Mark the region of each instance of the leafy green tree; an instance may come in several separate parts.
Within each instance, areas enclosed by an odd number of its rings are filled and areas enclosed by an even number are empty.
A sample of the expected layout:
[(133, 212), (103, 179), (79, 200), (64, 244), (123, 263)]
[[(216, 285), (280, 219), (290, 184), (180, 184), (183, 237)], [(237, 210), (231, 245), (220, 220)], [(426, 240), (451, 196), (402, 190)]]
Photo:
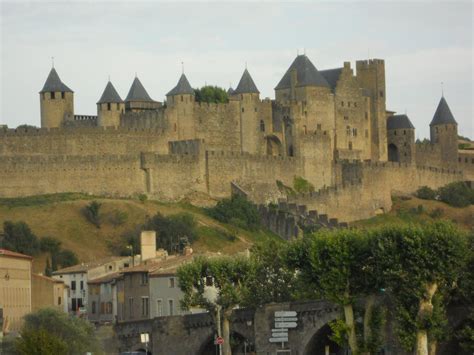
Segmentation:
[(72, 251), (68, 249), (62, 249), (57, 255), (55, 259), (55, 262), (63, 268), (75, 265), (79, 263), (79, 261), (76, 254)]
[[(21, 333), (29, 336), (28, 342), (24, 343), (20, 342), (19, 349), (23, 347), (28, 351), (24, 354), (49, 354), (50, 346), (54, 346), (55, 351), (66, 347), (65, 351), (52, 352), (55, 354), (81, 355), (87, 352), (101, 353), (99, 345), (94, 333), (94, 327), (86, 320), (76, 317), (72, 317), (63, 312), (53, 309), (44, 308), (25, 316), (25, 322)], [(40, 352), (30, 352), (29, 345), (34, 345), (34, 339), (39, 341), (37, 345)], [(44, 346), (44, 348), (39, 348), (40, 346)]]
[(21, 355), (52, 355), (67, 354), (68, 352), (67, 344), (61, 339), (50, 333), (43, 328), (37, 329), (27, 329), (21, 332), (21, 337), (17, 339), (16, 348), (17, 352)]
[(470, 188), (463, 182), (454, 182), (442, 187), (438, 191), (440, 200), (446, 203), (455, 207), (465, 207), (471, 204), (474, 204), (474, 190)]
[(434, 200), (436, 197), (436, 193), (434, 190), (427, 186), (421, 186), (416, 192), (416, 196), (421, 199), (430, 200)]
[(98, 228), (100, 228), (101, 224), (101, 216), (100, 211), (102, 204), (96, 201), (93, 201), (84, 207), (83, 212), (84, 215), (89, 222), (93, 224)]
[[(192, 263), (181, 266), (178, 270), (179, 285), (184, 294), (181, 304), (184, 309), (194, 306), (202, 307), (208, 310), (214, 317), (217, 328), (217, 333), (224, 338), (223, 355), (231, 355), (230, 340), (230, 318), (234, 308), (242, 303), (245, 297), (246, 290), (245, 285), (247, 279), (250, 272), (251, 264), (247, 258), (237, 257), (201, 258), (194, 259)], [(222, 321), (222, 329), (220, 325)]]
[(215, 86), (203, 86), (202, 88), (194, 89), (195, 95), (195, 102), (220, 103), (228, 103), (228, 95), (225, 89)]
[(453, 225), (445, 222), (438, 222), (424, 226), (408, 226), (386, 227), (374, 232), (372, 248), (376, 262), (376, 274), (382, 276), (388, 290), (395, 300), (398, 331), (401, 342), (407, 350), (415, 349), (416, 355), (428, 355), (428, 349), (434, 350), (439, 337), (443, 332), (438, 331), (444, 326), (443, 307), (446, 303), (445, 294), (449, 292), (459, 278), (459, 274), (462, 268), (466, 246), (464, 237)]
[(254, 204), (243, 197), (235, 195), (228, 199), (221, 200), (213, 207), (208, 209), (207, 211), (210, 216), (224, 223), (229, 223), (242, 228), (250, 230), (255, 230), (259, 228), (260, 222), (259, 214), (257, 208)]
[(61, 241), (53, 237), (44, 237), (40, 239), (40, 248), (42, 252), (48, 252), (52, 254), (50, 255), (56, 254), (60, 251), (61, 247)]
[(28, 255), (36, 255), (40, 252), (40, 247), (38, 239), (36, 235), (34, 234), (26, 223), (21, 221), (17, 222), (5, 221), (3, 227), (4, 230), (3, 247), (10, 250)]

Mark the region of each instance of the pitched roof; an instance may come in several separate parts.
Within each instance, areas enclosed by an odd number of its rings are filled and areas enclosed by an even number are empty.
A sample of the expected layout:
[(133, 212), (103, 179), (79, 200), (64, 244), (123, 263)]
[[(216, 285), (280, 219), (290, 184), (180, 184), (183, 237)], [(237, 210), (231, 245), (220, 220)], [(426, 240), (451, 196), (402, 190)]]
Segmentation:
[(237, 87), (234, 91), (234, 94), (253, 93), (260, 93), (255, 84), (250, 74), (247, 69), (245, 69)]
[(136, 76), (131, 86), (127, 96), (125, 100), (125, 102), (136, 101), (155, 102), (150, 97), (147, 92), (138, 78)]
[(49, 92), (73, 92), (70, 88), (65, 85), (61, 80), (55, 69), (56, 68), (52, 68), (40, 93)]
[(112, 281), (121, 276), (122, 273), (120, 272), (113, 272), (115, 273), (108, 274), (104, 276), (99, 277), (88, 281), (87, 283), (90, 284), (94, 284), (107, 283)]
[(184, 73), (183, 73), (180, 78), (177, 84), (172, 90), (167, 93), (167, 96), (177, 95), (188, 94), (194, 95), (194, 91)]
[(411, 122), (407, 115), (403, 114), (399, 115), (393, 115), (387, 118), (387, 128), (388, 130), (397, 129), (413, 129), (415, 128)]
[(285, 89), (290, 88), (291, 84), (291, 74), (292, 70), (296, 70), (297, 74), (297, 81), (296, 86), (310, 86), (331, 87), (326, 79), (316, 68), (306, 55), (298, 55), (288, 69), (283, 77), (275, 88), (276, 90), (281, 89)]
[(113, 85), (109, 80), (100, 99), (97, 103), (97, 104), (106, 103), (122, 103), (123, 101), (120, 97)]
[(430, 125), (449, 124), (457, 124), (457, 123), (444, 97), (445, 96), (442, 96), (440, 101)]
[(228, 90), (227, 91), (228, 96), (229, 95), (233, 95), (235, 92), (235, 90), (231, 87), (230, 86)]
[(114, 256), (102, 259), (79, 264), (64, 268), (58, 270), (53, 272), (53, 275), (65, 274), (74, 273), (85, 273), (90, 269), (107, 264), (107, 263), (124, 259), (129, 257), (117, 256)]
[(0, 256), (12, 257), (15, 258), (32, 259), (32, 257), (31, 256), (15, 252), (5, 249), (0, 249)]
[(342, 72), (343, 68), (333, 68), (335, 69), (322, 70), (318, 72), (325, 78), (332, 90), (333, 91), (334, 91), (337, 85), (340, 75)]

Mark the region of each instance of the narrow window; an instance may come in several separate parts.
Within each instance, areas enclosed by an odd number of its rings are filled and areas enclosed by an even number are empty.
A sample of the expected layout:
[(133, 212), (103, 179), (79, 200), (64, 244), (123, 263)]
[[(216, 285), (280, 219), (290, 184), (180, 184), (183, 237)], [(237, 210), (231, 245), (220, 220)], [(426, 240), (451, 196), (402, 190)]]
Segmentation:
[(382, 99), (384, 96), (384, 92), (382, 90), (379, 92), (379, 95)]
[(175, 122), (174, 124), (174, 132), (178, 131), (177, 130), (177, 126)]
[(307, 133), (307, 126), (305, 125), (303, 126), (304, 132), (305, 136)]
[(175, 286), (175, 280), (172, 276), (170, 279), (169, 277), (169, 286), (170, 288), (174, 288)]
[(142, 297), (142, 316), (148, 316), (149, 308), (149, 298), (147, 297)]
[(61, 296), (58, 296), (58, 305), (61, 305), (62, 301), (62, 300)]
[(350, 126), (346, 126), (346, 132), (347, 136), (350, 136), (351, 132)]
[(95, 314), (96, 312), (96, 303), (94, 300), (92, 303), (92, 314)]
[(349, 142), (349, 150), (352, 150), (352, 142)]
[(354, 107), (357, 107), (357, 102), (354, 102)]
[(111, 104), (109, 103), (107, 103), (107, 110), (110, 111), (111, 109)]
[(169, 315), (172, 316), (174, 315), (174, 300), (170, 299), (169, 301), (168, 299), (169, 307)]
[(341, 101), (341, 106), (344, 107), (344, 101)]
[(161, 299), (158, 299), (157, 302), (157, 316), (159, 317), (163, 316), (163, 303)]
[(65, 92), (61, 92), (61, 98), (64, 99), (65, 99)]
[(403, 130), (403, 134), (406, 135), (406, 130)]
[(82, 281), (80, 281), (80, 290), (83, 290), (84, 288), (84, 282)]
[(244, 112), (244, 108), (242, 106), (241, 112)]
[(50, 92), (51, 99), (55, 99), (55, 92)]
[(394, 135), (396, 136), (397, 135), (397, 131), (395, 129), (394, 131)]
[(265, 132), (265, 123), (262, 119), (260, 122), (260, 130), (261, 132)]
[(129, 317), (132, 318), (133, 318), (133, 299), (131, 296), (129, 299)]
[(71, 290), (76, 290), (76, 281), (71, 281)]
[(181, 102), (183, 102), (183, 95), (181, 95), (181, 96), (180, 99), (181, 97)]

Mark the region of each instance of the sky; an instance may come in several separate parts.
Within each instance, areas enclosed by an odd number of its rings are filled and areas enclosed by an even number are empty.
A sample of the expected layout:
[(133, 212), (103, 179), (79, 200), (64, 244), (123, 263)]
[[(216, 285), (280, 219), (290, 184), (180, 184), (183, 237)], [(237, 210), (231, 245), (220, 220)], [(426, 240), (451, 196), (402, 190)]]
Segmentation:
[(417, 138), (429, 137), (429, 125), (441, 96), (442, 91), (457, 121), (460, 134), (474, 138), (473, 43), (473, 5), (471, 1), (434, 2), (430, 1), (354, 1), (334, 2), (222, 1), (162, 2), (140, 1), (0, 1), (0, 48), (1, 52), (0, 123), (13, 128), (21, 124), (40, 125), (39, 92), (43, 86), (54, 59), (54, 65), (62, 81), (75, 92), (75, 114), (96, 115), (96, 104), (102, 93), (109, 77), (124, 100), (136, 73), (153, 100), (163, 101), (167, 92), (177, 84), (184, 62), (184, 70), (192, 86), (199, 87), (208, 84), (235, 88), (246, 65), (263, 97), (274, 98), (274, 88), (298, 53), (305, 53), (319, 70), (340, 67), (348, 60), (354, 69), (356, 59), (379, 58), (385, 60), (387, 109), (408, 115), (415, 126)]

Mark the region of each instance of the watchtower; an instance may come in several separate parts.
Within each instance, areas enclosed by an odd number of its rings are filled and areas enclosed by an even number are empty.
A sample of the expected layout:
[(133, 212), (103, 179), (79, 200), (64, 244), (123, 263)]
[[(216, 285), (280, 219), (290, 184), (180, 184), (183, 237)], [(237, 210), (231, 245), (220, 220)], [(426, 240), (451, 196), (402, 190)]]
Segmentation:
[(443, 95), (442, 96), (430, 125), (430, 137), (431, 143), (439, 145), (441, 154), (440, 158), (443, 163), (452, 166), (457, 166), (458, 158), (458, 140), (457, 123)]
[(125, 103), (120, 97), (113, 85), (109, 80), (102, 95), (100, 99), (97, 103), (98, 125), (103, 127), (110, 126), (114, 126), (116, 127), (120, 125), (120, 115), (124, 113), (125, 107)]
[(390, 161), (404, 163), (415, 163), (415, 128), (408, 117), (409, 116), (402, 114), (404, 115), (395, 115), (388, 117), (387, 122), (388, 160)]
[(72, 90), (61, 81), (54, 67), (53, 66), (42, 89), (39, 93), (40, 97), (41, 123), (41, 128), (54, 128), (62, 126), (66, 116), (74, 116), (74, 94)]
[(195, 93), (186, 76), (183, 72), (176, 86), (166, 94), (167, 102), (167, 106), (170, 110), (169, 112), (170, 122), (173, 126), (173, 129), (176, 133), (178, 139), (190, 139), (195, 137), (194, 107), (195, 97)]

